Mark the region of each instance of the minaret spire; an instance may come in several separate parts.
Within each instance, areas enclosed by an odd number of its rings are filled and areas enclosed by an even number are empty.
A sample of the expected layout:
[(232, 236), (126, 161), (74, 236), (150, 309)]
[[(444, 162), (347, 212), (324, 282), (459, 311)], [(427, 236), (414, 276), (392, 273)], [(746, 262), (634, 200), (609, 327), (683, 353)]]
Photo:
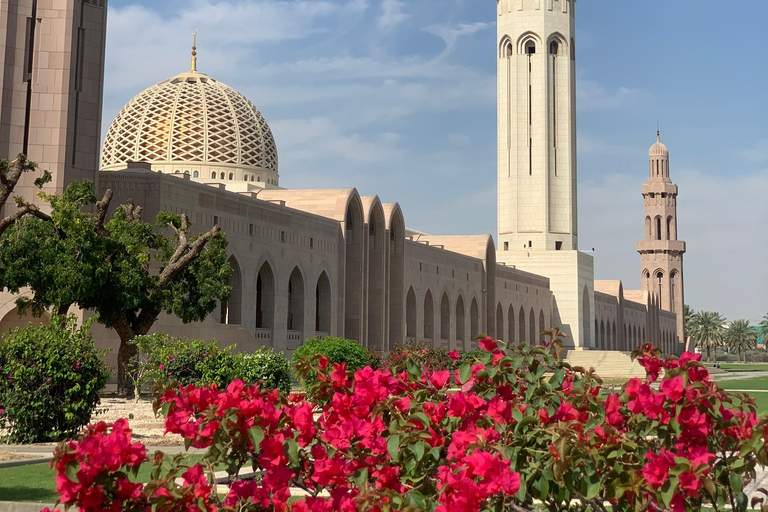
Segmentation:
[(193, 44), (192, 48), (191, 67), (191, 72), (197, 72), (197, 59), (196, 54), (197, 56), (196, 47), (196, 38), (198, 31), (197, 29), (193, 34)]
[(657, 121), (657, 142), (660, 142), (660, 128), (658, 118)]

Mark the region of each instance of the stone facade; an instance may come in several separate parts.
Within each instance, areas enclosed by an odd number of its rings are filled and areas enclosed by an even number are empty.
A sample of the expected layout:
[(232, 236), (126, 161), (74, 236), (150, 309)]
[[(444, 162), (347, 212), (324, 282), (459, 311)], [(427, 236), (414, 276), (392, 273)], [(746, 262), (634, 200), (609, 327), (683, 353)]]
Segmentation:
[[(537, 341), (542, 330), (556, 325), (569, 335), (571, 349), (630, 350), (645, 340), (662, 345), (667, 352), (679, 352), (677, 295), (670, 286), (625, 292), (620, 281), (594, 281), (593, 256), (577, 251), (574, 0), (499, 0), (499, 247), (491, 235), (434, 236), (407, 229), (405, 216), (397, 202), (384, 203), (376, 196), (360, 196), (355, 188), (328, 190), (284, 190), (278, 184), (276, 144), (264, 119), (246, 98), (193, 68), (143, 92), (119, 114), (105, 141), (102, 172), (98, 172), (98, 131), (103, 84), (105, 1), (62, 0), (60, 9), (50, 9), (51, 0), (38, 0), (41, 39), (55, 29), (57, 45), (41, 44), (34, 65), (30, 123), (29, 153), (54, 173), (57, 193), (74, 180), (95, 179), (98, 193), (114, 190), (113, 206), (130, 199), (142, 205), (147, 222), (162, 210), (187, 214), (197, 232), (217, 224), (228, 234), (233, 295), (202, 322), (187, 325), (163, 314), (153, 328), (174, 335), (216, 340), (246, 352), (266, 345), (289, 355), (309, 336), (346, 336), (383, 353), (406, 340), (452, 349), (472, 349), (476, 335), (484, 333), (512, 342)], [(2, 2), (0, 27), (5, 27), (0, 142), (8, 155), (22, 148), (26, 91), (23, 56), (25, 39), (18, 35), (31, 13), (32, 0)], [(14, 297), (4, 293), (0, 301), (0, 329), (23, 323), (14, 310)], [(224, 118), (254, 120), (254, 128), (240, 127), (229, 135), (208, 125)], [(118, 343), (115, 333), (94, 325), (98, 345), (113, 349)], [(201, 122), (206, 135), (178, 138), (178, 129)], [(241, 100), (244, 109), (232, 111), (232, 102), (215, 101), (216, 94)], [(54, 96), (54, 122), (39, 112), (50, 109), (48, 95)], [(671, 187), (670, 183), (652, 177), (647, 187)], [(191, 94), (189, 103), (165, 100)], [(213, 167), (228, 165), (234, 169), (231, 175)], [(250, 164), (242, 155), (260, 155)], [(676, 213), (664, 205), (664, 218)], [(680, 259), (680, 295), (682, 301), (682, 264)], [(156, 119), (147, 125), (148, 110)], [(146, 110), (145, 100), (156, 106)]]

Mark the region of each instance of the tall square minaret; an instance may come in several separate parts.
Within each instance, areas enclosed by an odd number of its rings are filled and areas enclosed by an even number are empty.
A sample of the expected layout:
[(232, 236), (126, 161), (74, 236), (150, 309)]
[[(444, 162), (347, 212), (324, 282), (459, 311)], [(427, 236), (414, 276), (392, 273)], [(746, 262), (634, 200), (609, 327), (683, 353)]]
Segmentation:
[(497, 0), (498, 14), (498, 242), (500, 251), (527, 248), (535, 250), (577, 250), (577, 244), (575, 66), (574, 9), (576, 0)]
[[(23, 152), (42, 169), (49, 170), (54, 177), (49, 190), (59, 192), (70, 183), (84, 180), (95, 181), (100, 150), (101, 115), (103, 91), (107, 0), (1, 0), (0, 5), (0, 83), (2, 90), (0, 101), (0, 158), (12, 159)], [(33, 182), (36, 176), (28, 175), (23, 177), (15, 192), (33, 201), (37, 200)]]
[(548, 277), (553, 295), (553, 324), (561, 328), (571, 338), (566, 343), (576, 349), (594, 347), (594, 269), (592, 256), (578, 251), (576, 145), (575, 18), (575, 0), (496, 0), (498, 12), (497, 60), (498, 66), (498, 262)]

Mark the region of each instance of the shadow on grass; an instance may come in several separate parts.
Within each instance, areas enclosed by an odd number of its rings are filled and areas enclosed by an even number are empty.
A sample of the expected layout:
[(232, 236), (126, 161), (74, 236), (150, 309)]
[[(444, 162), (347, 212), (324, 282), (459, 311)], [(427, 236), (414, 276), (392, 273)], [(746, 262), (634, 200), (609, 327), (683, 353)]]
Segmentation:
[(35, 503), (55, 503), (59, 497), (58, 493), (42, 487), (16, 486), (8, 487), (0, 484), (0, 501), (34, 502)]

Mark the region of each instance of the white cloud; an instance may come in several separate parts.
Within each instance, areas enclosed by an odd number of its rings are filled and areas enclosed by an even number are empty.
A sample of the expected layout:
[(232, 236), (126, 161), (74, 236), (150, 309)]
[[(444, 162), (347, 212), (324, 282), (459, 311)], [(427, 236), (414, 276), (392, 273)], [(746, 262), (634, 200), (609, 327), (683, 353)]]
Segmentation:
[(604, 86), (598, 82), (589, 80), (577, 79), (577, 110), (582, 111), (605, 109), (614, 109), (626, 106), (636, 102), (641, 97), (642, 93), (637, 89), (622, 86), (610, 91)]
[(382, 11), (377, 21), (378, 27), (383, 30), (388, 30), (393, 28), (401, 23), (411, 16), (403, 12), (404, 2), (397, 0), (383, 0), (381, 6)]
[(490, 23), (478, 23), (451, 25), (439, 24), (441, 25), (432, 25), (424, 28), (423, 30), (439, 37), (445, 42), (445, 46), (444, 54), (449, 53), (455, 45), (457, 40), (462, 36), (469, 35), (493, 27)]
[(760, 163), (768, 162), (768, 139), (761, 139), (756, 145), (754, 149), (743, 151), (742, 154), (748, 161)]
[(636, 156), (639, 151), (642, 155), (642, 151), (637, 147), (627, 145), (613, 144), (592, 134), (581, 132), (577, 132), (577, 145), (579, 155), (586, 155), (590, 154), (603, 155), (626, 156)]

